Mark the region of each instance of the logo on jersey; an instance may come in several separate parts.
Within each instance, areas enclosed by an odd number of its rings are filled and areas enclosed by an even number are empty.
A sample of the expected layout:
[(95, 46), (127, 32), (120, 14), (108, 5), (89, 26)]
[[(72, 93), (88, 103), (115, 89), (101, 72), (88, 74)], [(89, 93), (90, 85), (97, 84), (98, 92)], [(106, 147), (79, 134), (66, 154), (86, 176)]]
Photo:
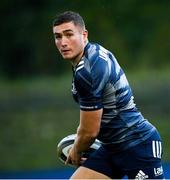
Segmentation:
[(156, 158), (161, 158), (162, 152), (162, 148), (161, 141), (152, 141), (152, 146), (153, 156)]
[(74, 80), (72, 83), (72, 92), (74, 95), (77, 94), (77, 91), (75, 87)]
[(141, 169), (136, 176), (135, 179), (136, 180), (143, 180), (148, 178), (148, 174), (147, 176)]
[(155, 168), (154, 167), (154, 172), (155, 176), (159, 176), (163, 174), (163, 170), (162, 165), (161, 167)]

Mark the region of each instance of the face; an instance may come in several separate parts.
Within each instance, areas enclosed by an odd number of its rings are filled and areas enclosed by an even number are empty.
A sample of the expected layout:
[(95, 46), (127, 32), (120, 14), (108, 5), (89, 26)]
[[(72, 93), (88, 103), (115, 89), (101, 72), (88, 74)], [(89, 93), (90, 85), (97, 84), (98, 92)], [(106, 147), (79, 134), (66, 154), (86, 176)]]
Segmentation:
[(83, 54), (85, 45), (86, 45), (87, 39), (87, 31), (78, 26), (75, 26), (73, 22), (67, 22), (69, 23), (64, 23), (60, 25), (56, 26), (53, 27), (53, 31), (55, 39), (55, 43), (57, 48), (61, 54), (63, 58), (67, 60), (70, 60), (74, 63), (72, 64), (77, 64), (80, 60)]

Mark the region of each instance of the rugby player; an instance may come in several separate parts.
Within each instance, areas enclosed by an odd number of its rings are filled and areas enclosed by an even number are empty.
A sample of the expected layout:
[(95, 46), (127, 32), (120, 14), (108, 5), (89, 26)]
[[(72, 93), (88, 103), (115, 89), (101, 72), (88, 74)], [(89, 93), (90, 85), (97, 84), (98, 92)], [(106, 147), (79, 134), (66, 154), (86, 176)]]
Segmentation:
[[(137, 108), (134, 99), (132, 91), (125, 74), (112, 52), (111, 52), (100, 45), (96, 43), (92, 43), (88, 41), (88, 35), (83, 18), (76, 12), (67, 11), (56, 16), (53, 22), (53, 32), (55, 40), (55, 44), (64, 59), (72, 63), (73, 70), (72, 93), (75, 101), (79, 104), (80, 110), (80, 121), (77, 130), (77, 136), (73, 147), (70, 151), (66, 163), (70, 162), (78, 167), (77, 169), (71, 177), (71, 179), (98, 179), (122, 179), (125, 175), (132, 179), (163, 179), (164, 177), (161, 160), (162, 156), (162, 143), (160, 135), (156, 128), (146, 119), (142, 115)], [(83, 160), (81, 157), (82, 153), (87, 150), (97, 137), (102, 143), (100, 148), (90, 155), (89, 159)]]

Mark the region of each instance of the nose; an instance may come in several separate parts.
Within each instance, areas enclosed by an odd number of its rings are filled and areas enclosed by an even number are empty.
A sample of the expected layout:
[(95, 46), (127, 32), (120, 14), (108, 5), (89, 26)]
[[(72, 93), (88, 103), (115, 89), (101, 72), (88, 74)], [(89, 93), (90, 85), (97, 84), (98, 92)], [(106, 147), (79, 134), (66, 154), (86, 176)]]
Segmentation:
[(61, 46), (65, 47), (66, 45), (67, 47), (67, 42), (68, 44), (67, 38), (63, 36), (61, 40)]

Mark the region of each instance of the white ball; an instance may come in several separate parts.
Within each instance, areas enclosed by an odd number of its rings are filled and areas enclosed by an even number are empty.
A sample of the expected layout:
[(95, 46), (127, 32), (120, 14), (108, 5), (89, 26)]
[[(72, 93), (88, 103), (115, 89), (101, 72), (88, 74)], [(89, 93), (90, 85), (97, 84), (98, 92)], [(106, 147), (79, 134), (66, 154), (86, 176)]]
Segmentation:
[[(76, 134), (71, 134), (73, 135), (69, 135), (64, 138), (58, 143), (57, 148), (57, 154), (59, 159), (60, 159), (64, 164), (68, 156), (70, 148), (73, 146), (75, 138), (76, 138)], [(96, 139), (95, 141), (90, 147), (87, 151), (82, 153), (82, 156), (88, 158), (91, 153), (98, 149), (101, 145), (100, 141)]]

